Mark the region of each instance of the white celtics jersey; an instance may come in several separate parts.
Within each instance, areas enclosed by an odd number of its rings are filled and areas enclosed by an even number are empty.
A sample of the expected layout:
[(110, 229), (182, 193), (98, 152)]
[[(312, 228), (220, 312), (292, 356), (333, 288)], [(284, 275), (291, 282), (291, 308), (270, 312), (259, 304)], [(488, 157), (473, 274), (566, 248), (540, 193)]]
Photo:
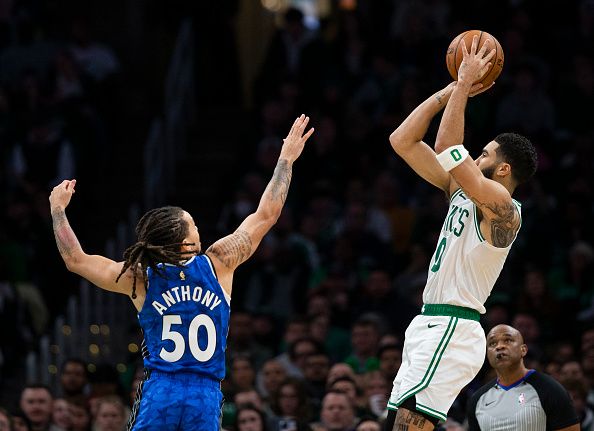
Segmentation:
[[(425, 304), (447, 304), (471, 308), (482, 313), (486, 311), (484, 305), (502, 269), (511, 246), (504, 248), (498, 248), (487, 242), (480, 231), (476, 205), (463, 193), (462, 189), (458, 189), (451, 196), (449, 211), (444, 222), (435, 252), (430, 263), (427, 283), (423, 293), (423, 300)], [(520, 213), (520, 204), (514, 200), (515, 205)]]

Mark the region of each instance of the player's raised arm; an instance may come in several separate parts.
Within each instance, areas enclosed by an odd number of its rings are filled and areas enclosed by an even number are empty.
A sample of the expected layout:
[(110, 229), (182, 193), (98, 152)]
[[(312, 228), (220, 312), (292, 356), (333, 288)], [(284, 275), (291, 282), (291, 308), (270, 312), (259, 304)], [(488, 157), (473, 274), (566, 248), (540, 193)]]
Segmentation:
[(468, 156), (468, 152), (462, 145), (464, 137), (464, 114), (468, 98), (474, 83), (480, 79), (490, 66), (489, 62), (495, 53), (494, 49), (486, 53), (490, 45), (489, 41), (485, 42), (482, 47), (477, 53), (478, 37), (475, 36), (469, 52), (463, 42), (464, 59), (458, 72), (458, 81), (454, 87), (440, 124), (435, 146), (438, 160), (443, 168), (448, 171), (464, 191), (475, 203), (480, 209), (483, 215), (497, 225), (493, 227), (495, 237), (500, 237), (501, 241), (493, 240), (501, 246), (510, 244), (519, 224), (520, 217), (512, 201), (510, 193), (502, 184), (485, 177), (475, 162)]
[(122, 277), (118, 283), (116, 279), (122, 270), (123, 262), (117, 262), (98, 255), (89, 255), (84, 252), (66, 216), (65, 210), (75, 192), (76, 180), (65, 180), (54, 188), (49, 198), (55, 238), (58, 249), (69, 271), (77, 273), (102, 289), (120, 293), (127, 294), (131, 293), (132, 281), (131, 277)]
[(300, 155), (306, 142), (313, 132), (313, 127), (305, 134), (305, 130), (310, 118), (302, 115), (297, 118), (284, 141), (274, 173), (260, 200), (257, 210), (243, 221), (235, 232), (215, 242), (206, 252), (212, 259), (221, 283), (230, 292), (230, 283), (225, 282), (225, 275), (230, 276), (236, 268), (253, 254), (264, 236), (278, 220), (287, 197), (292, 175), (292, 164)]
[[(437, 161), (435, 151), (423, 141), (424, 137), (433, 118), (446, 106), (456, 83), (451, 83), (422, 102), (400, 125), (390, 136), (390, 143), (395, 152), (420, 176), (428, 182), (450, 194), (451, 176), (441, 166)], [(471, 89), (473, 95), (482, 91), (478, 84)]]

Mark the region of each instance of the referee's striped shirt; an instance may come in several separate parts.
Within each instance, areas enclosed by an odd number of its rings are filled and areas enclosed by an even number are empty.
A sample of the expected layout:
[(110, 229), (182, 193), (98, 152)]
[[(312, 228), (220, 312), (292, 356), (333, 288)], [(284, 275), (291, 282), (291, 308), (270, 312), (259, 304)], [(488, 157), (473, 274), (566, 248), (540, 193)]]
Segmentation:
[(568, 393), (559, 383), (549, 376), (531, 369), (522, 379), (508, 386), (504, 386), (494, 380), (479, 389), (472, 397), (469, 403), (468, 415), (469, 431), (545, 431), (561, 429), (580, 423)]

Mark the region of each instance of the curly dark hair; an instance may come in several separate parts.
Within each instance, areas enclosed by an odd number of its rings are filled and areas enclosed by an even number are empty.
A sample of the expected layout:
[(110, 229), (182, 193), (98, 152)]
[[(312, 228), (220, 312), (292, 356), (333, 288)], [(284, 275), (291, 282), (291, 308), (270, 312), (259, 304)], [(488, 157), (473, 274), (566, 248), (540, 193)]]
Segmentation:
[(136, 284), (137, 274), (140, 269), (145, 288), (148, 282), (146, 271), (149, 267), (158, 274), (164, 274), (159, 264), (164, 263), (179, 265), (184, 258), (184, 253), (181, 249), (184, 239), (188, 236), (189, 225), (183, 218), (184, 209), (178, 207), (167, 206), (150, 210), (143, 215), (136, 226), (137, 242), (125, 250), (124, 255), (125, 262), (121, 272), (115, 281), (118, 281), (128, 268), (133, 268), (133, 284), (132, 299), (136, 298)]
[(512, 176), (517, 184), (521, 184), (529, 180), (534, 174), (537, 168), (538, 161), (536, 149), (529, 139), (521, 135), (514, 133), (501, 133), (493, 140), (499, 144), (498, 152), (504, 162), (511, 164), (512, 170)]

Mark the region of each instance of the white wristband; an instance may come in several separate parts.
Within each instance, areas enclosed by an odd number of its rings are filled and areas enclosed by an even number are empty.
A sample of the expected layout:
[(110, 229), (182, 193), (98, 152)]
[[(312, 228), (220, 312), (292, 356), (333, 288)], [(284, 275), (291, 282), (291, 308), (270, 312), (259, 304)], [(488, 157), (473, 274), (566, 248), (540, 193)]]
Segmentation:
[(467, 158), (469, 154), (463, 145), (458, 145), (450, 147), (441, 153), (436, 155), (437, 160), (442, 167), (448, 172), (450, 171), (459, 165)]

